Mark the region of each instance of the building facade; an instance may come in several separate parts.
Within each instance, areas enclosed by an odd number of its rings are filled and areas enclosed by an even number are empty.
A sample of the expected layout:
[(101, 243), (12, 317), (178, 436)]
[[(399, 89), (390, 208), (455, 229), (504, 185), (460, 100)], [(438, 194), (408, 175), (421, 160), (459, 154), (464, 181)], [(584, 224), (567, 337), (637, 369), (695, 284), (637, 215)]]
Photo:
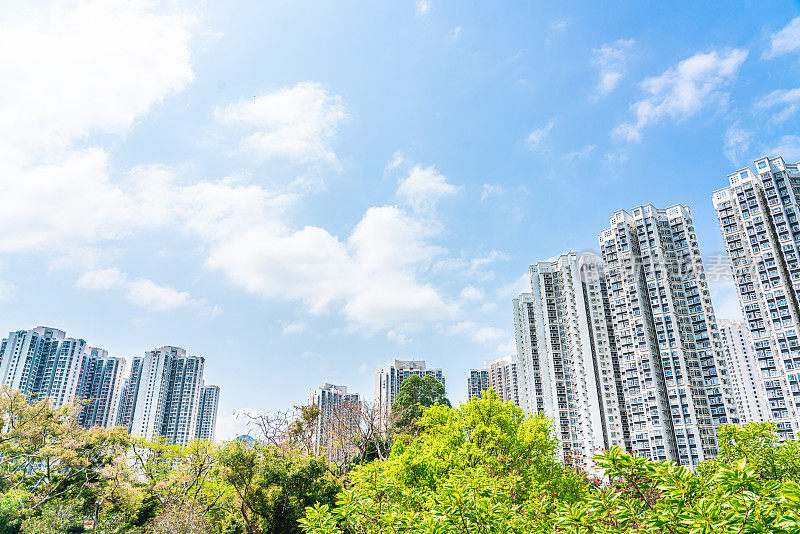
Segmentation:
[(215, 435), (215, 431), (218, 411), (220, 388), (215, 385), (208, 385), (201, 388), (195, 437), (197, 439), (213, 441)]
[(495, 360), (485, 361), (483, 369), (470, 369), (467, 381), (467, 399), (481, 397), (483, 392), (491, 387), (504, 402), (512, 402), (516, 405), (520, 406), (519, 384), (517, 364), (513, 356), (507, 356)]
[(32, 399), (48, 398), (55, 406), (70, 404), (80, 398), (81, 388), (81, 373), (85, 356), (86, 342), (81, 339), (68, 338), (63, 330), (40, 326), (33, 329), (11, 332), (0, 344), (0, 385), (7, 386), (20, 390)]
[(88, 347), (85, 352), (80, 380), (81, 390), (79, 396), (83, 405), (78, 421), (80, 425), (89, 428), (95, 426), (110, 428), (117, 425), (117, 419), (124, 383), (125, 362), (123, 358), (109, 356), (107, 351), (103, 349)]
[(742, 422), (763, 422), (769, 420), (769, 408), (754, 347), (750, 339), (746, 323), (738, 321), (731, 321), (722, 319), (719, 323), (720, 332), (727, 364), (734, 392), (734, 396)]
[(165, 346), (146, 353), (141, 364), (132, 418), (131, 433), (149, 440), (160, 439), (170, 444), (186, 445), (196, 434), (197, 419), (203, 377), (204, 358), (187, 354), (184, 348)]
[(130, 433), (132, 429), (133, 415), (136, 404), (139, 382), (143, 360), (142, 356), (137, 356), (132, 359), (130, 372), (128, 378), (124, 378), (122, 389), (117, 418), (116, 425), (124, 428)]
[(351, 459), (357, 450), (352, 440), (357, 437), (359, 425), (361, 420), (361, 399), (357, 393), (348, 393), (346, 386), (339, 386), (324, 382), (320, 387), (312, 390), (309, 396), (309, 404), (317, 407), (319, 411), (312, 438), (313, 449), (315, 454), (325, 454), (331, 461), (342, 462)]
[(525, 386), (525, 409), (532, 413), (542, 413), (553, 420), (557, 437), (561, 444), (561, 456), (571, 463), (589, 469), (589, 460), (597, 451), (615, 445), (628, 449), (628, 428), (621, 387), (621, 379), (605, 279), (600, 258), (592, 254), (566, 253), (554, 260), (541, 262), (530, 267), (531, 292), (520, 296), (514, 303), (518, 359)]
[(403, 381), (414, 374), (421, 377), (432, 376), (445, 386), (445, 378), (441, 369), (428, 369), (425, 361), (408, 361), (392, 359), (386, 365), (379, 367), (375, 370), (375, 394), (374, 398), (381, 413), (381, 417), (384, 422), (389, 420), (389, 416), (391, 412), (391, 407), (395, 400)]
[(787, 164), (782, 157), (755, 159), (755, 170), (746, 167), (728, 175), (729, 185), (713, 193), (712, 198), (729, 258), (740, 302), (756, 355), (758, 371), (763, 384), (770, 420), (775, 422), (782, 439), (797, 439), (800, 428), (800, 309), (798, 302), (800, 279), (800, 177), (797, 164)]
[(738, 423), (739, 419), (705, 275), (690, 208), (681, 204), (660, 210), (651, 205), (637, 206), (630, 212), (619, 210), (612, 215), (609, 227), (599, 234), (599, 244), (606, 266), (613, 325), (633, 454), (657, 460), (671, 460), (681, 465), (692, 466), (718, 454), (715, 427), (723, 423)]

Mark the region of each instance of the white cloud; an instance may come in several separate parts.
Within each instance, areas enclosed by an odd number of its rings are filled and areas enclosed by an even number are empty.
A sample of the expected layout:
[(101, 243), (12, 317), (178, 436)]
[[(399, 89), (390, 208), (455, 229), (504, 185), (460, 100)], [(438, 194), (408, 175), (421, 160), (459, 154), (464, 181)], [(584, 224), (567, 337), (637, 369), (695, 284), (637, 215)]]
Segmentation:
[(116, 268), (108, 268), (89, 271), (83, 274), (76, 282), (76, 286), (83, 289), (98, 291), (102, 291), (120, 287), (126, 284), (127, 278), (123, 272)]
[(5, 79), (14, 81), (0, 85), (0, 154), (8, 161), (23, 165), (39, 154), (55, 155), (69, 146), (72, 140), (96, 133), (115, 133), (127, 130), (156, 103), (181, 90), (193, 80), (190, 48), (191, 30), (195, 22), (192, 16), (161, 11), (152, 2), (140, 1), (99, 0), (77, 3), (60, 1), (46, 8), (27, 7), (2, 12), (0, 27), (0, 71)]
[(782, 29), (771, 37), (770, 49), (764, 52), (763, 57), (767, 59), (800, 50), (800, 17), (797, 17), (792, 20)]
[(796, 162), (800, 162), (800, 136), (790, 135), (784, 135), (777, 141), (769, 145), (763, 150), (761, 154), (779, 156), (777, 155), (783, 156), (786, 161)]
[(794, 114), (800, 107), (800, 88), (796, 88), (789, 90), (775, 90), (758, 100), (755, 105), (756, 109), (765, 110), (779, 105), (782, 108), (773, 116), (774, 122), (783, 122)]
[(447, 182), (446, 178), (432, 166), (424, 168), (418, 165), (413, 167), (407, 176), (399, 181), (397, 192), (397, 197), (416, 211), (429, 211), (433, 209), (440, 198), (447, 196), (452, 196), (458, 193), (459, 188)]
[(462, 27), (460, 26), (456, 26), (451, 30), (450, 35), (452, 39), (457, 39), (460, 35), (462, 31)]
[(554, 120), (549, 120), (546, 125), (538, 129), (533, 130), (526, 138), (526, 142), (530, 150), (536, 150), (540, 149), (542, 144), (549, 134), (555, 124)]
[[(448, 252), (434, 243), (440, 230), (433, 213), (421, 214), (395, 206), (370, 207), (352, 231), (341, 238), (315, 226), (293, 227), (284, 222), (284, 210), (308, 192), (305, 182), (272, 188), (248, 183), (248, 176), (195, 181), (171, 168), (156, 165), (138, 166), (127, 172), (112, 172), (109, 152), (91, 137), (95, 134), (123, 134), (156, 105), (192, 81), (190, 42), (194, 20), (189, 16), (159, 12), (149, 1), (61, 3), (50, 10), (24, 10), (25, 18), (0, 17), (0, 66), (5, 77), (16, 82), (0, 86), (0, 198), (11, 199), (0, 212), (0, 254), (46, 251), (57, 258), (72, 250), (101, 250), (118, 241), (158, 232), (191, 236), (205, 256), (205, 265), (235, 286), (265, 298), (302, 302), (309, 311), (341, 313), (352, 326), (369, 332), (394, 331), (398, 336), (428, 323), (444, 321), (458, 310), (427, 277), (432, 261)], [(342, 100), (315, 83), (308, 82), (216, 109), (218, 119), (243, 133), (241, 147), (262, 158), (282, 157), (297, 163), (337, 163), (332, 139), (346, 114)], [(192, 309), (214, 314), (220, 309), (182, 290), (144, 278), (126, 276), (121, 270), (97, 268), (109, 259), (100, 255), (84, 265), (68, 260), (62, 267), (82, 271), (76, 285), (90, 290), (117, 290), (135, 305), (155, 310)], [(398, 196), (420, 206), (455, 191), (433, 168), (416, 170), (432, 180), (407, 180)]]
[(168, 311), (186, 307), (194, 307), (207, 314), (216, 315), (222, 311), (216, 306), (209, 306), (205, 300), (192, 298), (189, 292), (176, 290), (170, 286), (157, 284), (151, 280), (142, 278), (129, 280), (126, 274), (116, 268), (105, 268), (88, 271), (81, 276), (76, 282), (76, 286), (83, 289), (94, 291), (105, 291), (119, 288), (124, 289), (127, 300), (139, 307), (154, 311)]
[(471, 285), (466, 285), (459, 294), (461, 298), (466, 301), (471, 301), (482, 300), (485, 296), (485, 292), (481, 289), (475, 287)]
[(724, 105), (729, 97), (721, 89), (731, 81), (748, 55), (748, 51), (741, 49), (728, 49), (720, 52), (698, 53), (666, 71), (661, 75), (645, 79), (640, 85), (649, 95), (631, 105), (635, 118), (634, 122), (624, 123), (617, 127), (614, 132), (618, 136), (629, 141), (639, 141), (644, 128), (665, 118), (681, 121), (692, 116), (705, 106), (714, 103)]
[(416, 0), (415, 5), (415, 9), (417, 14), (422, 16), (427, 15), (430, 11), (432, 6), (430, 0)]
[(498, 341), (508, 336), (507, 332), (499, 328), (471, 321), (462, 321), (453, 326), (450, 330), (450, 334), (463, 334), (468, 336), (475, 341), (481, 343), (486, 344)]
[(353, 325), (372, 331), (388, 328), (409, 329), (423, 322), (440, 319), (452, 309), (433, 286), (419, 280), (419, 275), (433, 258), (445, 251), (428, 243), (433, 234), (429, 226), (415, 219), (396, 206), (371, 207), (344, 242), (321, 228), (307, 226), (296, 232), (276, 222), (251, 223), (223, 239), (213, 241), (207, 263), (209, 267), (223, 273), (230, 282), (250, 292), (271, 299), (303, 301), (311, 313), (323, 313), (335, 305)]
[(633, 47), (635, 43), (633, 39), (621, 39), (610, 44), (606, 44), (592, 50), (592, 64), (598, 72), (598, 80), (596, 88), (597, 93), (601, 96), (609, 93), (615, 89), (619, 82), (626, 72), (631, 48)]
[(285, 325), (283, 329), (283, 335), (290, 335), (304, 332), (307, 330), (307, 326), (305, 322), (301, 321), (295, 321)]
[(578, 150), (571, 151), (565, 154), (563, 158), (569, 161), (581, 159), (585, 159), (594, 152), (598, 145), (590, 144), (585, 146)]
[(313, 82), (302, 82), (292, 87), (288, 87), (216, 108), (215, 116), (222, 124), (241, 127), (245, 134), (240, 143), (241, 150), (259, 160), (282, 158), (301, 163), (321, 162), (338, 166), (338, 159), (331, 146), (339, 125), (348, 116), (341, 96), (329, 94), (320, 84)]
[(754, 133), (741, 127), (737, 122), (729, 127), (725, 133), (724, 142), (724, 151), (730, 162), (735, 165), (741, 165), (748, 156)]

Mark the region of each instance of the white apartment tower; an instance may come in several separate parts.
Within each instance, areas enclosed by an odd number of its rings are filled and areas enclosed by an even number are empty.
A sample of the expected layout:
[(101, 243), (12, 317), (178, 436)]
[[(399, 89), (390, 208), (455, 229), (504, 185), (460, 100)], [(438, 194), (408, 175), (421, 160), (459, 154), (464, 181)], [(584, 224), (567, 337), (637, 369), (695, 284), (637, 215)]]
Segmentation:
[(145, 358), (137, 356), (132, 359), (130, 373), (128, 378), (124, 379), (122, 389), (116, 422), (116, 425), (124, 428), (130, 433), (132, 429), (133, 415), (136, 404), (136, 397), (138, 392), (139, 380), (141, 374), (142, 364)]
[(743, 422), (763, 422), (769, 420), (769, 409), (763, 384), (760, 375), (759, 363), (752, 343), (750, 339), (746, 323), (740, 321), (735, 322), (723, 319), (719, 323), (720, 332), (727, 364), (740, 417)]
[(214, 439), (218, 410), (220, 387), (215, 385), (208, 385), (201, 388), (197, 419), (195, 438), (210, 441)]
[(468, 399), (480, 397), (485, 390), (492, 388), (504, 402), (513, 402), (516, 406), (520, 405), (519, 385), (517, 364), (513, 356), (506, 356), (501, 358), (484, 362), (484, 369), (471, 369), (467, 381), (467, 393)]
[(149, 440), (161, 439), (170, 444), (184, 445), (195, 438), (204, 363), (204, 358), (188, 355), (184, 349), (170, 346), (165, 346), (146, 353), (141, 364), (131, 427), (131, 433)]
[(782, 157), (755, 159), (755, 170), (746, 167), (728, 175), (729, 185), (713, 193), (712, 197), (731, 264), (740, 302), (756, 355), (758, 371), (764, 387), (770, 420), (775, 422), (782, 439), (797, 439), (800, 427), (800, 307), (797, 300), (800, 287), (800, 191), (800, 174), (797, 164), (787, 164)]
[(309, 396), (309, 404), (317, 406), (320, 411), (312, 438), (314, 454), (326, 454), (330, 460), (339, 462), (348, 460), (357, 450), (351, 440), (356, 436), (361, 419), (361, 403), (360, 396), (356, 393), (348, 393), (346, 386), (339, 386), (324, 382), (320, 387), (312, 390)]
[(375, 369), (375, 400), (381, 412), (384, 421), (388, 421), (392, 406), (404, 380), (410, 376), (415, 375), (422, 377), (429, 376), (435, 377), (442, 385), (446, 385), (442, 369), (427, 369), (426, 361), (407, 361), (392, 359), (385, 365)]
[(81, 387), (79, 395), (84, 405), (79, 416), (79, 424), (85, 427), (101, 426), (109, 428), (117, 425), (117, 419), (124, 383), (125, 359), (109, 356), (106, 350), (91, 347), (86, 349), (80, 381)]
[(651, 205), (637, 206), (630, 213), (624, 210), (616, 211), (610, 219), (611, 226), (600, 233), (599, 243), (607, 268), (610, 302), (633, 454), (657, 460), (670, 460), (685, 466), (692, 466), (718, 454), (715, 429), (718, 424), (739, 422), (720, 338), (701, 259), (690, 208), (681, 204), (660, 210)]
[(0, 345), (0, 385), (7, 386), (20, 390), (33, 399), (48, 398), (56, 406), (73, 403), (80, 396), (80, 382), (86, 344), (82, 339), (67, 338), (64, 331), (48, 327), (40, 326), (33, 329), (10, 332)]
[(622, 395), (615, 340), (613, 336), (606, 284), (600, 258), (592, 254), (566, 253), (554, 260), (541, 262), (530, 267), (531, 291), (514, 300), (515, 320), (518, 360), (525, 390), (525, 409), (532, 413), (542, 413), (553, 420), (562, 447), (560, 454), (567, 462), (589, 469), (589, 460), (597, 451), (615, 445), (627, 448), (627, 424)]

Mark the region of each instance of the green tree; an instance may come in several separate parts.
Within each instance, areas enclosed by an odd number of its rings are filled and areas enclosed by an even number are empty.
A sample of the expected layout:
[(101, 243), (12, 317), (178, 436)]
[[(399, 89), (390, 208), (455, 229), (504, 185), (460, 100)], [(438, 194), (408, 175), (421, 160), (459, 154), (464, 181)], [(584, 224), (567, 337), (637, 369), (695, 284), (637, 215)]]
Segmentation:
[(293, 451), (286, 452), (269, 444), (258, 442), (255, 446), (249, 447), (235, 440), (223, 446), (218, 453), (223, 480), (233, 488), (235, 507), (248, 534), (265, 533), (289, 533), (300, 532), (298, 521), (303, 515), (305, 508), (317, 503), (332, 504), (341, 487), (340, 481), (331, 475), (324, 458), (311, 456)]
[(418, 422), (421, 434), (408, 440), (396, 441), (388, 459), (359, 466), (350, 474), (351, 486), (340, 494), (335, 507), (321, 504), (309, 509), (302, 523), (307, 534), (409, 532), (463, 533), (482, 532), (543, 532), (551, 527), (556, 509), (556, 498), (571, 502), (580, 498), (586, 487), (583, 477), (563, 467), (558, 461), (550, 422), (542, 417), (526, 417), (521, 409), (510, 403), (503, 403), (491, 390), (482, 399), (474, 399), (455, 408), (436, 404), (424, 410)]
[(435, 405), (450, 407), (452, 403), (446, 398), (444, 385), (431, 375), (423, 377), (416, 375), (411, 375), (403, 381), (392, 408), (392, 414), (396, 426), (399, 430), (415, 431), (414, 424), (422, 415), (424, 409)]

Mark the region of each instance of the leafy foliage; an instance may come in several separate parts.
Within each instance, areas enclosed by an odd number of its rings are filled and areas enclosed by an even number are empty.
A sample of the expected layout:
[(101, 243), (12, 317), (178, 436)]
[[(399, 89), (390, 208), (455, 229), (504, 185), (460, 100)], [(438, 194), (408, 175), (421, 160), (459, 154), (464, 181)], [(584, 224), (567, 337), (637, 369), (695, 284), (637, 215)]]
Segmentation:
[[(413, 380), (403, 393), (396, 415), (411, 415), (404, 426), (370, 426), (358, 435), (360, 463), (335, 464), (311, 452), (308, 433), (318, 414), (297, 408), (292, 416), (266, 415), (258, 419), (262, 434), (255, 444), (195, 442), (183, 447), (134, 439), (119, 429), (84, 429), (75, 424), (74, 410), (53, 408), (47, 401), (31, 401), (18, 392), (0, 388), (0, 534), (94, 533), (99, 534), (248, 534), (273, 533), (338, 534), (418, 533), (671, 534), (786, 534), (800, 532), (800, 448), (796, 442), (779, 442), (773, 424), (724, 425), (718, 429), (719, 456), (698, 465), (694, 472), (669, 462), (653, 462), (613, 448), (595, 457), (592, 477), (560, 462), (550, 421), (540, 416), (528, 417), (518, 408), (502, 401), (492, 392), (452, 409), (440, 389), (421, 380)], [(370, 460), (365, 457), (376, 442), (384, 448)]]
[(445, 397), (445, 386), (433, 376), (429, 375), (423, 377), (412, 375), (403, 380), (392, 409), (396, 427), (401, 430), (414, 431), (414, 424), (422, 415), (424, 409), (436, 405), (450, 407), (452, 403)]

